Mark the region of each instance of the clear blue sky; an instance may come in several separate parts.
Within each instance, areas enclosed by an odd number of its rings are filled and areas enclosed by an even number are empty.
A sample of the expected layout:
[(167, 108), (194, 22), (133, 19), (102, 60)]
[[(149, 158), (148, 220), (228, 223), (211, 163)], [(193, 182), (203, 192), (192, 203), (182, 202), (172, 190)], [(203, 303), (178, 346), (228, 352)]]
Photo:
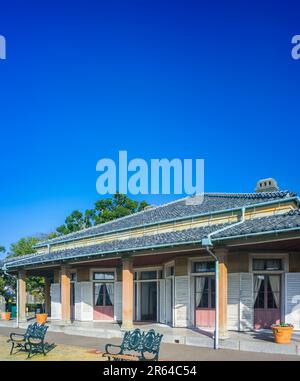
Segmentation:
[[(22, 236), (54, 230), (73, 209), (84, 209), (91, 206), (99, 197), (96, 192), (96, 162), (103, 157), (116, 158), (118, 150), (127, 150), (131, 158), (205, 158), (205, 191), (252, 192), (258, 178), (273, 176), (277, 179), (281, 188), (299, 191), (299, 119), (300, 61), (293, 61), (290, 54), (292, 36), (300, 33), (299, 15), (300, 7), (295, 1), (204, 1), (167, 1), (159, 0), (127, 1), (3, 0), (0, 7), (0, 33), (7, 38), (7, 61), (0, 61), (0, 122), (1, 134), (0, 243), (7, 247)], [(142, 197), (153, 203), (168, 201), (173, 197)]]

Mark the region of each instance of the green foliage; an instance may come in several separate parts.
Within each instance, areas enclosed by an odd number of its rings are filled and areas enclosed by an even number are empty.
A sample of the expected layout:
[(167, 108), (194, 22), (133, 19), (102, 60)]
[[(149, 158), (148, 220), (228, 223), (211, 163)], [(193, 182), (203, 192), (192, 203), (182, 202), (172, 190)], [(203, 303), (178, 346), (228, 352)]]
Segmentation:
[(38, 239), (35, 237), (24, 237), (26, 238), (21, 238), (19, 241), (11, 245), (11, 251), (10, 256), (20, 256), (33, 253), (35, 252), (35, 249), (33, 247), (36, 243), (37, 245)]
[(95, 204), (94, 209), (88, 209), (83, 213), (77, 210), (73, 211), (65, 220), (65, 223), (56, 229), (58, 233), (65, 235), (74, 232), (96, 225), (103, 223), (122, 217), (141, 211), (148, 205), (146, 201), (139, 202), (135, 201), (124, 195), (117, 192), (112, 198), (98, 200)]
[(5, 247), (4, 246), (0, 246), (0, 253), (5, 253), (6, 251)]
[(16, 287), (16, 282), (15, 278), (8, 276), (2, 272), (0, 272), (0, 295), (4, 297), (6, 301), (7, 302), (12, 301), (12, 296), (10, 292), (11, 290), (14, 291), (15, 291)]

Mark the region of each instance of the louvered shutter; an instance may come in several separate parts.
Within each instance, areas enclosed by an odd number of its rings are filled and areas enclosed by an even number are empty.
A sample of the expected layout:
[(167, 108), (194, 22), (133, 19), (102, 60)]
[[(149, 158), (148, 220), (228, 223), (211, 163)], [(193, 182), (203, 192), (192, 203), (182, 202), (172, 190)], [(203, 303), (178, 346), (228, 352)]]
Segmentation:
[(286, 291), (285, 308), (285, 323), (289, 323), (294, 325), (295, 329), (300, 329), (300, 273), (285, 273), (285, 287)]
[(189, 304), (190, 298), (190, 280), (189, 276), (176, 276), (175, 279), (175, 327), (185, 327), (189, 326), (190, 302)]
[(60, 284), (58, 283), (52, 283), (50, 287), (51, 305), (51, 318), (52, 320), (61, 319), (61, 299)]
[(165, 323), (166, 319), (166, 313), (165, 308), (166, 310), (165, 290), (165, 280), (161, 280), (159, 281), (160, 289), (159, 297), (160, 299), (160, 317), (159, 321), (162, 323)]
[(115, 287), (114, 292), (114, 319), (117, 321), (122, 321), (122, 282), (115, 282), (114, 287)]
[(94, 320), (93, 319), (93, 283), (91, 282), (81, 282), (81, 320), (86, 321)]
[(238, 273), (229, 273), (228, 276), (228, 302), (227, 309), (228, 329), (231, 330), (239, 330), (240, 319), (239, 314), (240, 316), (240, 274)]

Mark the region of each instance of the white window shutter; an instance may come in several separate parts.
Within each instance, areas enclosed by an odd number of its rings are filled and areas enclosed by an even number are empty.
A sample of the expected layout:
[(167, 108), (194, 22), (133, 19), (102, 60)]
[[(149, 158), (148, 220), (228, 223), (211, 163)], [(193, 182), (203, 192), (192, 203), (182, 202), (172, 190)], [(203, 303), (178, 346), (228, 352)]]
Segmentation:
[(300, 273), (285, 273), (285, 287), (286, 291), (285, 306), (285, 323), (293, 324), (295, 329), (300, 329)]
[(61, 299), (60, 284), (58, 283), (52, 283), (50, 287), (51, 305), (51, 318), (52, 320), (61, 319)]
[(161, 323), (165, 323), (166, 321), (166, 315), (165, 311), (166, 307), (165, 292), (165, 280), (160, 280), (159, 283), (160, 287), (160, 291), (159, 295), (160, 299), (160, 310), (159, 308), (160, 316), (159, 320)]
[(115, 282), (114, 285), (114, 319), (117, 321), (122, 321), (122, 282)]
[(77, 282), (74, 283), (75, 301), (75, 320), (81, 321), (82, 320), (81, 307), (81, 283)]
[(186, 327), (190, 325), (189, 321), (190, 309), (190, 280), (189, 276), (176, 276), (175, 279), (175, 327)]
[(239, 320), (240, 310), (240, 274), (238, 273), (229, 273), (228, 276), (228, 300), (227, 311), (228, 329), (231, 330), (239, 330), (240, 318)]
[(84, 321), (88, 321), (93, 320), (93, 283), (91, 282), (81, 282), (81, 320)]
[(253, 296), (253, 273), (240, 273), (240, 330), (248, 330), (253, 329), (253, 314), (254, 310), (253, 309), (254, 305)]

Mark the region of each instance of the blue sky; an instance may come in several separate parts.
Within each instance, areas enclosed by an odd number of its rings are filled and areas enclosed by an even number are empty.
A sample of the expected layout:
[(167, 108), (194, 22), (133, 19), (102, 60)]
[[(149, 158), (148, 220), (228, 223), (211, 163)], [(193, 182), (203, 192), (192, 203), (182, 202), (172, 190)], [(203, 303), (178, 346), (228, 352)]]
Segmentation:
[[(298, 173), (299, 155), (297, 148), (300, 133), (298, 116), (300, 83), (300, 62), (291, 58), (291, 37), (300, 33), (298, 14), (300, 6), (293, 1), (204, 1), (101, 1), (81, 0), (39, 1), (3, 0), (0, 11), (0, 33), (7, 39), (7, 60), (0, 62), (0, 119), (1, 141), (0, 214), (0, 243), (8, 248), (11, 243), (26, 235), (54, 230), (73, 209), (84, 209), (92, 206), (99, 197), (94, 186), (98, 175), (95, 169), (97, 161), (104, 157), (116, 159), (119, 150), (127, 150), (130, 158), (203, 158), (205, 162), (205, 191), (252, 192), (259, 177), (276, 177), (281, 188), (299, 191)], [(153, 203), (168, 201), (175, 196), (150, 197), (142, 197)]]

